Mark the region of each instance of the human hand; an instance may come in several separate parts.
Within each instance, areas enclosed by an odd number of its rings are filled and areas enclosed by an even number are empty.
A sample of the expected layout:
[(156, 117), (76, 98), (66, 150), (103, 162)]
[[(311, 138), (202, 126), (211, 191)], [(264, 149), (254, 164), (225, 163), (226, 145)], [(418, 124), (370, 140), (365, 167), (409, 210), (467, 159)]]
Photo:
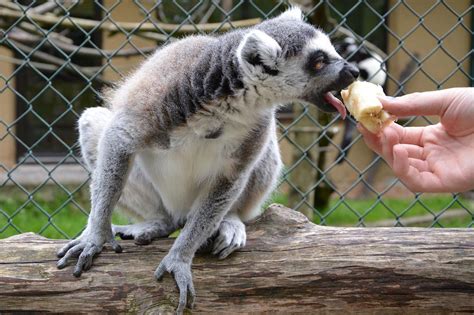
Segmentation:
[(384, 109), (398, 117), (421, 115), (436, 115), (440, 117), (440, 123), (424, 127), (403, 127), (397, 124), (392, 124), (377, 135), (372, 134), (359, 124), (358, 129), (362, 134), (368, 147), (383, 157), (393, 170), (396, 176), (411, 190), (417, 192), (460, 192), (469, 190), (474, 188), (474, 88), (455, 88), (444, 90), (410, 94), (396, 98), (385, 98), (381, 99)]

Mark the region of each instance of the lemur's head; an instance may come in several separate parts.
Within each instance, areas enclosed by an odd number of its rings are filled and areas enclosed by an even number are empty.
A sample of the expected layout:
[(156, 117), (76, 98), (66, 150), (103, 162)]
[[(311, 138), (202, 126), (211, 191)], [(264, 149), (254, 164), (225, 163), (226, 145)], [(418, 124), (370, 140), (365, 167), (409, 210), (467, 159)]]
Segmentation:
[(297, 8), (292, 8), (275, 18), (268, 20), (249, 30), (240, 43), (237, 50), (237, 57), (243, 73), (244, 81), (258, 86), (260, 92), (272, 95), (279, 101), (303, 101), (316, 105), (322, 110), (328, 112), (340, 111), (341, 116), (345, 116), (345, 107), (332, 93), (337, 93), (355, 80), (359, 74), (358, 69), (344, 60), (336, 51), (326, 34), (303, 21), (302, 12)]

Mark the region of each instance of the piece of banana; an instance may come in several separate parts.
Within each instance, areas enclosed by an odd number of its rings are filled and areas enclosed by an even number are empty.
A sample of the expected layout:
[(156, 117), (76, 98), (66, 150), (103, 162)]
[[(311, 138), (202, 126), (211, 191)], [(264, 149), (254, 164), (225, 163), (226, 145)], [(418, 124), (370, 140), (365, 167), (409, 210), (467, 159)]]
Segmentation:
[(394, 116), (385, 111), (380, 101), (376, 96), (385, 96), (385, 95), (381, 86), (369, 82), (361, 81), (355, 81), (345, 90), (341, 90), (341, 95), (345, 105), (354, 118), (372, 133), (376, 134), (391, 123), (397, 119)]

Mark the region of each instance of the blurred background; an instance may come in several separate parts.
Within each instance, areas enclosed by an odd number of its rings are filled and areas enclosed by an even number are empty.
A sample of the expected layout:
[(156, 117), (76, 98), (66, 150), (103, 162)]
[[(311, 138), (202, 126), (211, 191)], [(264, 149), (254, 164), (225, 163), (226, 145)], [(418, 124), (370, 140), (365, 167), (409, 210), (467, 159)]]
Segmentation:
[[(73, 238), (85, 227), (90, 206), (88, 185), (90, 174), (83, 163), (78, 148), (76, 122), (84, 108), (102, 105), (101, 90), (124, 77), (158, 47), (191, 34), (215, 34), (241, 27), (248, 27), (279, 14), (291, 4), (302, 6), (308, 21), (329, 33), (339, 53), (360, 68), (363, 79), (382, 85), (387, 94), (395, 96), (413, 92), (461, 86), (473, 86), (473, 0), (406, 0), (318, 0), (285, 1), (215, 0), (152, 1), (148, 0), (48, 0), (0, 0), (0, 239), (29, 230), (53, 238)], [(278, 202), (303, 213), (317, 224), (344, 226), (393, 226), (472, 227), (474, 223), (473, 194), (413, 194), (396, 179), (383, 160), (366, 148), (351, 118), (342, 121), (338, 116), (325, 114), (298, 103), (286, 105), (279, 113), (280, 144), (285, 166), (280, 183), (270, 202)], [(425, 125), (437, 122), (434, 117), (413, 117), (398, 122), (405, 125)], [(114, 223), (127, 223), (129, 219), (116, 213)]]

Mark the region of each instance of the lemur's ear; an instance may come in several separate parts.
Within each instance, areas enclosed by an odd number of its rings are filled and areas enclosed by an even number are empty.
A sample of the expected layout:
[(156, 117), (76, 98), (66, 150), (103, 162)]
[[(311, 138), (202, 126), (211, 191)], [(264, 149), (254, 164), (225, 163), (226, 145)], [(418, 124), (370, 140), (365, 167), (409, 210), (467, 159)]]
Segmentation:
[(301, 9), (297, 6), (292, 6), (284, 12), (277, 17), (277, 18), (288, 19), (292, 19), (300, 21), (303, 21), (304, 17)]
[(282, 50), (278, 43), (273, 38), (261, 31), (257, 30), (253, 30), (246, 34), (237, 49), (237, 57), (240, 64), (245, 72), (250, 75), (257, 75), (261, 74), (270, 75), (278, 75), (278, 65), (281, 55)]

